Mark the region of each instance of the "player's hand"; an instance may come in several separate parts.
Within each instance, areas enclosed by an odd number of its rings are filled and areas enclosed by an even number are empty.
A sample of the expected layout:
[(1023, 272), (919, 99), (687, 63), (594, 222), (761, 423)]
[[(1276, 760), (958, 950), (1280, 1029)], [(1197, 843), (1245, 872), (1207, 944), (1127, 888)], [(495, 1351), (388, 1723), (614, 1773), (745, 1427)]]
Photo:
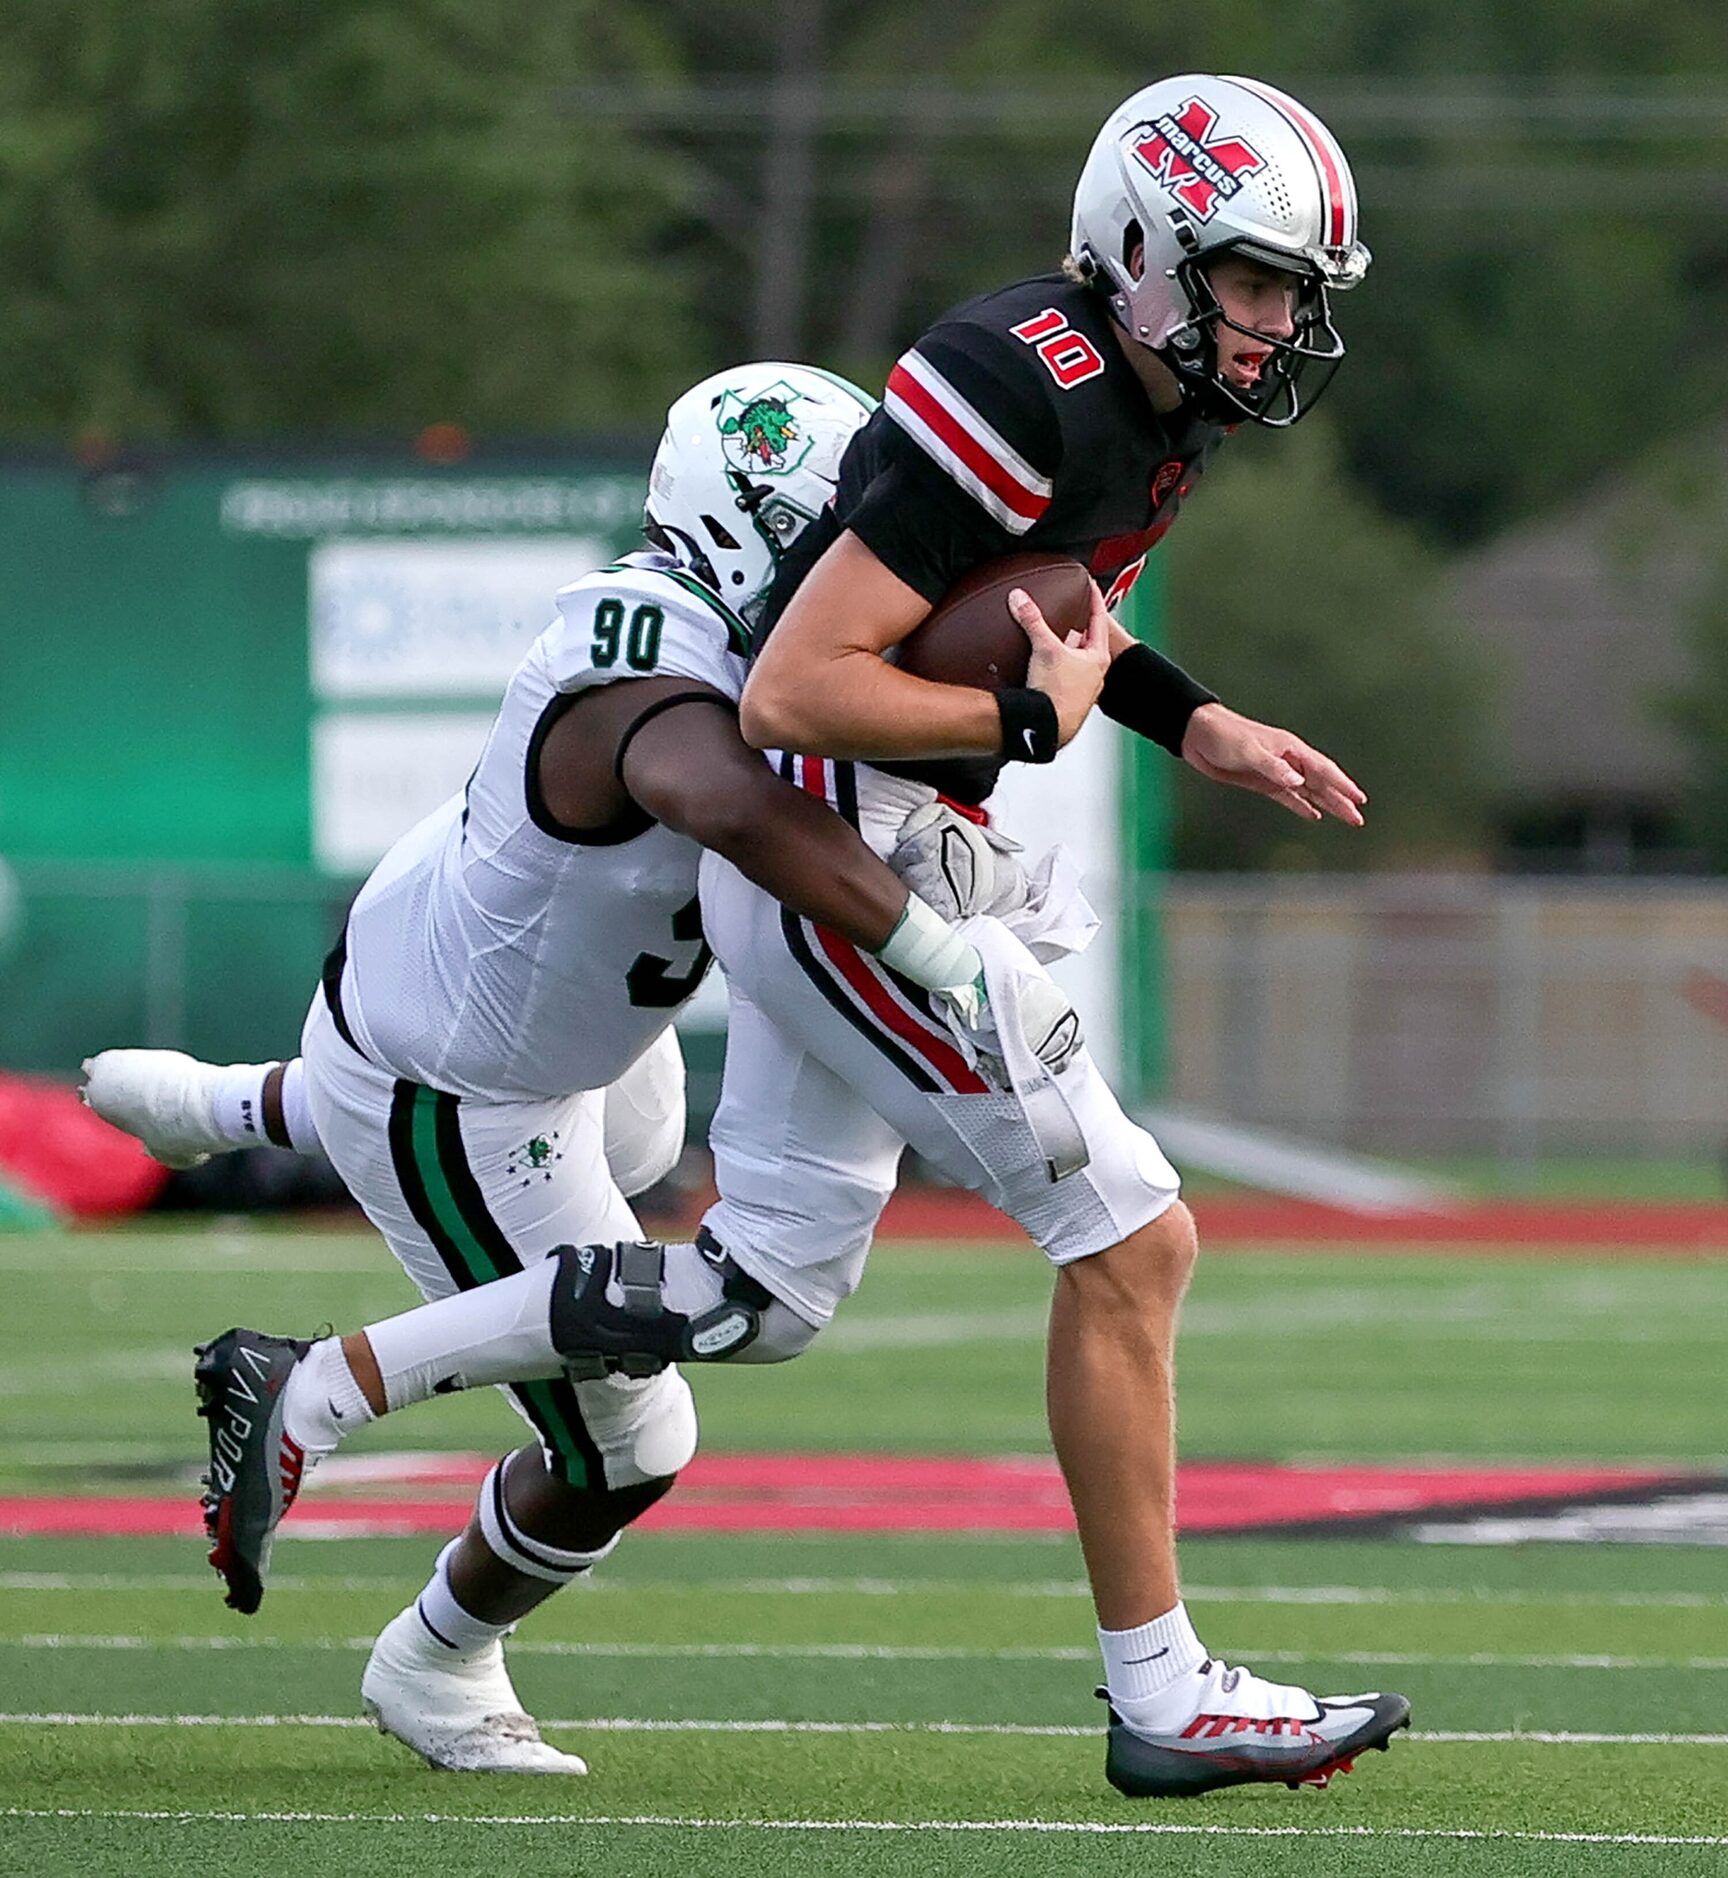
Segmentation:
[(1009, 591), (1007, 608), (1032, 644), (1026, 686), (1047, 693), (1057, 712), (1059, 745), (1066, 745), (1075, 735), (1099, 697), (1109, 665), (1111, 619), (1095, 582), (1090, 589), (1091, 610), (1087, 627), (1059, 638), (1028, 593), (1018, 587)]
[(1200, 706), (1191, 717), (1182, 744), (1182, 758), (1208, 779), (1262, 794), (1303, 819), (1315, 822), (1329, 815), (1351, 826), (1362, 827), (1367, 796), (1339, 765), (1289, 731), (1257, 722), (1214, 702)]
[[(1011, 993), (1017, 1006), (1010, 1019), (1017, 1024), (1033, 1054), (1053, 1075), (1063, 1072), (1085, 1042), (1081, 1021), (1064, 992), (1049, 977), (1024, 971), (1014, 978)], [(993, 1006), (982, 970), (972, 986), (937, 989), (933, 994), (934, 1007), (948, 1017), (953, 1028), (971, 1044), (984, 1077), (1000, 1090), (1013, 1088), (1000, 1036), (1001, 1015)]]
[(887, 858), (889, 867), (937, 914), (952, 922), (978, 915), (1005, 916), (1025, 906), (1031, 888), (1019, 858), (1020, 846), (993, 828), (979, 825), (939, 800), (915, 809), (902, 824), (896, 846)]

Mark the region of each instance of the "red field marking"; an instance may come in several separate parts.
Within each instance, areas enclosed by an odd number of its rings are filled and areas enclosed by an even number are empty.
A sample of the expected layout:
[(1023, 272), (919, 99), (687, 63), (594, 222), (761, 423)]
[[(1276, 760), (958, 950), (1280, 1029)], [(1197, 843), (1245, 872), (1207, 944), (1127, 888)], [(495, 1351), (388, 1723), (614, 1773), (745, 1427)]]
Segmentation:
[[(1327, 1244), (1383, 1248), (1389, 1245), (1509, 1250), (1522, 1254), (1593, 1255), (1607, 1249), (1631, 1256), (1728, 1257), (1728, 1203), (1696, 1203), (1497, 1200), (1467, 1203), (1447, 1212), (1407, 1212), (1367, 1215), (1289, 1198), (1200, 1196), (1191, 1203), (1204, 1239), (1209, 1243), (1270, 1251), (1281, 1245)], [(1021, 1231), (973, 1194), (954, 1188), (900, 1191), (891, 1200), (880, 1229), (882, 1238), (981, 1240), (1025, 1244)]]
[[(686, 1470), (677, 1492), (644, 1516), (643, 1527), (664, 1532), (919, 1531), (1055, 1532), (1073, 1529), (1067, 1498), (1054, 1459), (835, 1455), (702, 1456)], [(1445, 1508), (1487, 1508), (1656, 1485), (1667, 1475), (1625, 1468), (1299, 1467), (1228, 1461), (1191, 1463), (1178, 1470), (1179, 1524), (1189, 1534), (1378, 1519)], [(378, 1494), (382, 1467), (368, 1467), (370, 1491), (360, 1498), (309, 1488), (283, 1530), (289, 1535), (325, 1537), (447, 1533), (464, 1520), (489, 1460), (478, 1455), (402, 1456), (395, 1479), (422, 1489), (430, 1484), (460, 1490), (405, 1498)], [(71, 1536), (197, 1535), (201, 1524), (190, 1498), (128, 1496), (79, 1498), (0, 1497), (0, 1534)]]
[(1295, 1245), (1325, 1242), (1383, 1247), (1389, 1244), (1543, 1256), (1594, 1256), (1606, 1251), (1629, 1257), (1710, 1258), (1728, 1256), (1728, 1204), (1704, 1203), (1494, 1200), (1472, 1203), (1453, 1212), (1411, 1212), (1366, 1216), (1294, 1200), (1217, 1198), (1196, 1200), (1194, 1209), (1202, 1231), (1217, 1240), (1245, 1242), (1257, 1249), (1265, 1241)]
[[(1640, 1258), (1728, 1258), (1728, 1203), (1482, 1200), (1466, 1202), (1448, 1210), (1365, 1214), (1296, 1199), (1265, 1195), (1201, 1196), (1191, 1201), (1205, 1243), (1218, 1250), (1273, 1251), (1324, 1244), (1342, 1249), (1439, 1248), (1477, 1255), (1598, 1256), (1605, 1250)], [(949, 1240), (1026, 1247), (1021, 1230), (973, 1193), (952, 1188), (906, 1187), (893, 1194), (877, 1234), (883, 1240)], [(655, 1217), (651, 1228), (669, 1236), (688, 1233), (714, 1195), (693, 1196), (687, 1214)]]

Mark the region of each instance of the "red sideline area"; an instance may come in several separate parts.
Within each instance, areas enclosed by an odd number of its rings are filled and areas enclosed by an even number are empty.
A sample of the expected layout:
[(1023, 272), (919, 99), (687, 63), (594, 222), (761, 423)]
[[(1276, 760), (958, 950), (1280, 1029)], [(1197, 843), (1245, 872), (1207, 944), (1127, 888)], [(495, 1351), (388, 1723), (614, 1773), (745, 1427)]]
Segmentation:
[[(841, 1455), (701, 1456), (682, 1475), (679, 1490), (644, 1516), (642, 1527), (666, 1532), (919, 1531), (1058, 1532), (1073, 1529), (1069, 1506), (1054, 1459)], [(1667, 1477), (1642, 1470), (1605, 1468), (1299, 1467), (1228, 1461), (1188, 1463), (1178, 1471), (1179, 1523), (1190, 1535), (1416, 1514), (1439, 1507), (1490, 1507), (1547, 1497), (1579, 1496), (1655, 1483)], [(327, 1538), (449, 1532), (465, 1518), (489, 1460), (473, 1455), (396, 1455), (327, 1466), (288, 1518), (283, 1536)], [(196, 1536), (200, 1524), (191, 1490), (184, 1497), (0, 1498), (0, 1535)], [(412, 1498), (378, 1492), (390, 1485), (421, 1490)], [(339, 1497), (344, 1485), (365, 1486), (365, 1497)]]
[[(1632, 1256), (1728, 1257), (1728, 1204), (1703, 1203), (1497, 1200), (1468, 1202), (1445, 1212), (1411, 1211), (1363, 1214), (1287, 1197), (1198, 1195), (1191, 1202), (1202, 1235), (1211, 1249), (1329, 1245), (1375, 1247), (1446, 1245), (1556, 1255), (1610, 1250)], [(957, 1189), (902, 1189), (890, 1200), (879, 1234), (885, 1238), (923, 1239), (944, 1238), (1024, 1244), (1022, 1232), (973, 1194)]]

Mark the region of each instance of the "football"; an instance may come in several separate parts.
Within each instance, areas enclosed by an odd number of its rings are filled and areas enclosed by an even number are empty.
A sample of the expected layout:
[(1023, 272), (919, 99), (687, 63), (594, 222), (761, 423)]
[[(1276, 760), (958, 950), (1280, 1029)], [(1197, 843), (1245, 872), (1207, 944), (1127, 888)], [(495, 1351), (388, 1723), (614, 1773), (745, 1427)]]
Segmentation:
[(903, 670), (930, 681), (994, 690), (1025, 684), (1030, 643), (1008, 609), (1007, 596), (1014, 587), (1025, 588), (1058, 636), (1086, 628), (1090, 609), (1090, 576), (1080, 563), (1067, 557), (1043, 553), (1022, 553), (986, 562), (963, 577), (895, 650), (894, 662)]

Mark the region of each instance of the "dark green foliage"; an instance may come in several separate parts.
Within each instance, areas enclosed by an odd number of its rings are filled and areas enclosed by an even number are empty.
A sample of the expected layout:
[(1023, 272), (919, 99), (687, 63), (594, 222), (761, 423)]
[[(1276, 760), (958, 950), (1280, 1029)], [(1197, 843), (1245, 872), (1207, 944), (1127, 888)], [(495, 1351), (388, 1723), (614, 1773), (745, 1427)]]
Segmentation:
[[(945, 305), (1061, 259), (1074, 177), (1101, 117), (1135, 86), (1170, 70), (1251, 70), (1293, 90), (1325, 115), (1354, 159), (1375, 269), (1338, 311), (1353, 354), (1327, 404), (1337, 446), (1290, 439), (1205, 490), (1168, 549), (1184, 646), (1231, 695), (1336, 748), (1376, 796), (1371, 833), (1305, 832), (1242, 800), (1185, 813), (1184, 857), (1232, 864), (1286, 853), (1337, 865), (1468, 847), (1490, 767), (1475, 726), (1486, 677), (1465, 670), (1427, 596), (1435, 570), (1390, 513), (1436, 547), (1467, 546), (1568, 499), (1714, 408), (1728, 252), (1728, 15), (1717, 0), (1681, 0), (1633, 15), (1614, 0), (1421, 0), (1299, 9), (1229, 0), (1199, 14), (1100, 0), (1081, 17), (1028, 0), (935, 9), (907, 0), (672, 0), (532, 6), (522, 0), (166, 1), (147, 7), (18, 0), (0, 16), (0, 438), (409, 435), (442, 418), (494, 435), (656, 428), (668, 398), (697, 374), (745, 356), (807, 356), (877, 387), (896, 353)], [(1687, 727), (1717, 771), (1728, 711), (1688, 705)], [(1704, 627), (1699, 672), (1728, 699), (1728, 651)], [(1250, 501), (1267, 505), (1250, 561), (1240, 553)]]
[(1347, 462), (1389, 507), (1440, 540), (1473, 540), (1562, 497), (1708, 402), (1716, 302), (1728, 272), (1720, 98), (1705, 81), (1728, 68), (1728, 23), (1715, 0), (1688, 0), (1632, 18), (1610, 0), (1548, 0), (1511, 14), (1482, 0), (1299, 10), (1235, 0), (1193, 17), (1101, 0), (1083, 22), (1028, 0), (934, 11), (899, 0), (529, 7), (516, 0), (382, 0), (361, 10), (318, 0), (281, 10), (249, 0), (172, 0), (147, 8), (21, 0), (0, 21), (0, 265), (9, 295), (0, 341), (0, 436), (61, 435), (84, 426), (186, 434), (411, 428), (439, 416), (515, 432), (622, 423), (650, 430), (679, 379), (751, 352), (815, 356), (868, 382), (944, 304), (1061, 258), (1073, 177), (1101, 115), (1138, 82), (1180, 68), (1260, 71), (1326, 112), (1357, 164), (1375, 273), (1343, 311), (1356, 354), (1334, 395)]
[(1196, 491), (1164, 548), (1169, 640), (1175, 656), (1234, 707), (1297, 732), (1342, 763), (1371, 795), (1367, 828), (1303, 824), (1261, 798), (1205, 782), (1184, 767), (1178, 789), (1176, 860), (1186, 867), (1321, 866), (1455, 861), (1468, 855), (1491, 778), (1483, 731), (1492, 679), (1449, 628), (1437, 598), (1438, 559), (1407, 529), (1379, 515), (1339, 469), (1337, 448), (1322, 417), (1273, 438), (1240, 432)]
[(686, 282), (655, 241), (673, 202), (668, 170), (618, 126), (590, 136), (553, 111), (556, 78), (582, 68), (584, 8), (447, 0), (308, 0), (284, 9), (246, 0), (177, 0), (144, 8), (101, 4), (73, 9), (21, 0), (0, 20), (0, 265), (8, 309), (0, 327), (0, 432), (21, 439), (91, 430), (131, 436), (410, 432), (435, 419), (519, 433), (638, 423), (693, 371)]

